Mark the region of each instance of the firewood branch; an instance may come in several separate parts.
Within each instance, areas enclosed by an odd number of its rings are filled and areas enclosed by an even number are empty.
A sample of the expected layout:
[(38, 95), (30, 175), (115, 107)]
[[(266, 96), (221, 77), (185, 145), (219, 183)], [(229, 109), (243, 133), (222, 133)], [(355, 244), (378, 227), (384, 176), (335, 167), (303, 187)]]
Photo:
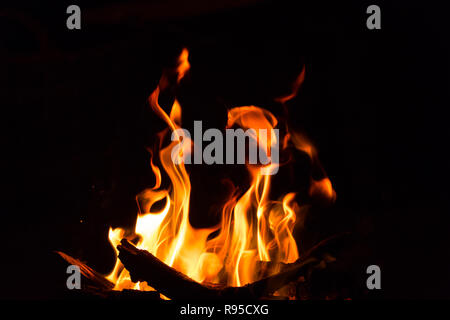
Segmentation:
[(97, 272), (79, 260), (59, 251), (55, 252), (59, 255), (70, 264), (77, 265), (80, 269), (81, 274), (94, 283), (99, 289), (110, 290), (114, 287), (114, 283), (113, 283), (108, 280), (102, 275)]
[(172, 299), (178, 300), (195, 298), (200, 300), (211, 299), (256, 299), (269, 296), (277, 290), (291, 282), (297, 280), (301, 275), (306, 275), (313, 269), (319, 265), (323, 267), (325, 260), (321, 260), (315, 257), (309, 257), (303, 260), (290, 265), (286, 265), (283, 271), (275, 275), (270, 276), (242, 287), (224, 287), (199, 283), (174, 269), (164, 263), (147, 251), (143, 250), (137, 248), (125, 239), (122, 239), (121, 244), (117, 247), (119, 251), (119, 258), (125, 267), (130, 273), (131, 281), (145, 281), (151, 286), (166, 296)]
[[(343, 233), (332, 236), (321, 241), (304, 253), (302, 258), (293, 263), (277, 263), (269, 261), (259, 261), (256, 266), (257, 273), (263, 279), (243, 287), (226, 287), (214, 284), (201, 284), (168, 266), (145, 250), (139, 250), (124, 239), (119, 247), (119, 258), (129, 271), (133, 281), (146, 281), (153, 287), (172, 299), (190, 299), (194, 297), (200, 299), (255, 299), (269, 296), (277, 290), (290, 282), (296, 281), (304, 275), (306, 279), (314, 269), (324, 267), (327, 262), (334, 261), (326, 254), (330, 251), (335, 251), (337, 247), (342, 246), (342, 239), (350, 234)], [(142, 292), (135, 290), (129, 290), (117, 291), (113, 290), (114, 284), (97, 272), (79, 260), (62, 252), (56, 251), (64, 260), (71, 264), (78, 265), (82, 274), (89, 280), (90, 284), (83, 287), (83, 291), (98, 296), (106, 298), (122, 298), (155, 299), (160, 295), (155, 292)], [(277, 270), (278, 274), (274, 275), (274, 270)]]

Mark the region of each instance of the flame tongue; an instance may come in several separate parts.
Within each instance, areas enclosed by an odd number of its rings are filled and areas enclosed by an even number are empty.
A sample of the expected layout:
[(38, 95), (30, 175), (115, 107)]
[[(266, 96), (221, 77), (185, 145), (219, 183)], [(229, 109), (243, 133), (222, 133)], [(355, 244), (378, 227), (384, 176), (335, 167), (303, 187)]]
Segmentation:
[[(258, 261), (294, 262), (299, 256), (296, 242), (292, 234), (299, 206), (294, 202), (295, 194), (289, 193), (279, 200), (275, 201), (269, 198), (270, 192), (271, 177), (254, 166), (247, 165), (251, 183), (243, 194), (234, 193), (222, 208), (222, 217), (220, 225), (205, 229), (196, 229), (189, 224), (189, 207), (191, 183), (183, 161), (177, 164), (172, 160), (171, 153), (180, 142), (174, 141), (152, 154), (151, 167), (157, 178), (154, 188), (145, 191), (137, 196), (140, 212), (137, 218), (135, 230), (110, 229), (109, 236), (110, 241), (115, 248), (123, 237), (138, 239), (137, 248), (146, 249), (162, 261), (199, 282), (205, 281), (236, 286), (242, 286), (257, 279), (256, 265)], [(248, 128), (269, 130), (275, 128), (278, 122), (274, 115), (267, 110), (254, 106), (246, 106), (229, 109), (227, 127), (238, 126), (244, 129)], [(149, 97), (150, 106), (155, 113), (166, 122), (168, 128), (160, 136), (162, 146), (164, 137), (180, 128), (181, 122), (181, 107), (176, 99), (168, 115), (159, 104), (158, 99), (161, 86), (168, 86), (168, 76), (163, 74), (160, 84)], [(128, 273), (117, 259), (114, 269), (108, 278), (116, 284), (115, 289), (131, 288), (145, 290), (152, 290), (144, 284), (132, 284)], [(250, 139), (264, 150), (269, 150), (269, 146), (277, 142), (278, 137), (270, 135), (266, 139), (257, 133)], [(179, 60), (176, 78), (179, 82), (189, 68), (188, 51), (184, 49)], [(162, 190), (160, 169), (164, 171), (170, 180), (170, 188)], [(159, 156), (160, 168), (153, 161), (155, 155)], [(163, 203), (162, 209), (154, 210), (155, 203)], [(209, 238), (213, 232), (217, 232), (213, 238)], [(188, 146), (192, 141), (187, 141)]]

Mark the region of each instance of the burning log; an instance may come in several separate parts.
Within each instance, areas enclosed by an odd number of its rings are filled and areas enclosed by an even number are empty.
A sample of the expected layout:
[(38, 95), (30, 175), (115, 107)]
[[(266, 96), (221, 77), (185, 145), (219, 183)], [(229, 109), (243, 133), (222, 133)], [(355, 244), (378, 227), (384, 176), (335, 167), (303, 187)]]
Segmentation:
[(86, 287), (87, 291), (91, 291), (90, 290), (98, 292), (104, 292), (111, 291), (114, 287), (114, 283), (113, 283), (107, 279), (102, 275), (85, 264), (79, 260), (59, 251), (55, 252), (62, 257), (66, 261), (70, 264), (78, 266), (80, 269), (81, 274), (85, 277), (90, 281), (92, 285), (87, 288)]
[[(147, 251), (138, 249), (126, 240), (124, 238), (118, 246), (119, 258), (130, 273), (132, 281), (146, 281), (153, 287), (168, 297), (175, 299), (190, 299), (194, 297), (201, 299), (255, 299), (268, 297), (274, 292), (291, 282), (297, 282), (301, 279), (308, 278), (313, 269), (325, 267), (326, 264), (335, 260), (325, 253), (340, 243), (342, 239), (349, 233), (344, 233), (329, 237), (319, 242), (305, 253), (304, 257), (293, 263), (276, 263), (269, 261), (259, 261), (256, 267), (259, 275), (263, 279), (242, 287), (227, 287), (210, 283), (199, 283), (165, 264)], [(90, 284), (83, 286), (83, 291), (89, 294), (105, 298), (120, 299), (159, 299), (159, 292), (155, 291), (124, 290), (120, 291), (113, 290), (114, 284), (103, 276), (79, 260), (59, 251), (55, 251), (67, 262), (80, 267), (80, 271)], [(322, 256), (322, 259), (316, 258)], [(278, 270), (276, 274), (273, 273)]]
[(309, 257), (303, 260), (290, 265), (286, 265), (283, 271), (279, 273), (241, 287), (227, 287), (216, 285), (198, 283), (185, 275), (177, 271), (164, 263), (147, 251), (138, 249), (125, 239), (122, 239), (121, 244), (117, 247), (119, 251), (119, 258), (125, 267), (130, 273), (132, 281), (145, 281), (151, 286), (166, 296), (172, 299), (191, 299), (194, 297), (201, 300), (228, 299), (257, 299), (268, 296), (289, 283), (298, 279), (299, 277), (308, 275), (315, 268), (320, 267), (324, 267), (329, 260), (325, 258), (321, 260), (315, 257)]
[(334, 259), (327, 253), (336, 251), (336, 247), (342, 245), (343, 239), (347, 238), (351, 234), (347, 232), (336, 234), (326, 238), (317, 243), (303, 254), (303, 258), (298, 259), (295, 263), (286, 263), (270, 261), (257, 261), (257, 270), (260, 278), (266, 277), (271, 275), (275, 272), (281, 272), (287, 270), (293, 266), (299, 263), (309, 257), (314, 256), (316, 257), (323, 256), (330, 262)]
[[(307, 251), (303, 258), (293, 263), (277, 263), (269, 261), (259, 261), (256, 267), (259, 275), (262, 279), (242, 287), (227, 287), (210, 283), (199, 283), (170, 267), (151, 254), (147, 251), (138, 249), (126, 240), (124, 238), (118, 246), (119, 258), (130, 273), (132, 281), (146, 281), (158, 291), (120, 290), (113, 290), (114, 284), (103, 276), (79, 260), (59, 251), (55, 251), (67, 262), (80, 267), (80, 271), (90, 284), (83, 287), (83, 291), (91, 295), (113, 299), (139, 299), (152, 300), (159, 299), (159, 292), (172, 299), (190, 299), (194, 297), (198, 299), (251, 299), (266, 298), (279, 289), (291, 282), (299, 282), (299, 279), (308, 278), (313, 269), (325, 267), (325, 264), (334, 261), (326, 252), (333, 251), (332, 247), (339, 245), (348, 233), (344, 233), (325, 238)], [(322, 255), (322, 259), (317, 258)], [(273, 273), (278, 270), (276, 274)]]
[(127, 289), (121, 290), (113, 290), (114, 284), (99, 273), (78, 259), (72, 257), (60, 251), (55, 252), (70, 264), (78, 266), (82, 275), (88, 280), (88, 284), (84, 283), (81, 296), (93, 297), (92, 296), (109, 299), (116, 300), (160, 300), (160, 294), (155, 291), (143, 291)]

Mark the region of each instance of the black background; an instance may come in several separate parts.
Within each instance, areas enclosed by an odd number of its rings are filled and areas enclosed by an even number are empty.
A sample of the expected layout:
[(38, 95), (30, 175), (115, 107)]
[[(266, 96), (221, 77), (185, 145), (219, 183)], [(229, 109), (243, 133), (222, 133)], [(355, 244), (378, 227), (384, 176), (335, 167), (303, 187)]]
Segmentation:
[[(401, 1), (377, 2), (382, 12), (382, 30), (367, 30), (365, 9), (373, 2), (358, 1), (334, 2), (314, 1), (297, 3), (261, 1), (222, 3), (169, 1), (165, 6), (157, 2), (77, 2), (82, 11), (82, 30), (66, 30), (66, 10), (69, 2), (46, 3), (2, 5), (0, 20), (1, 101), (2, 181), (1, 222), (2, 240), (1, 261), (3, 277), (1, 295), (5, 298), (53, 298), (61, 296), (65, 285), (65, 265), (52, 251), (61, 250), (87, 261), (89, 265), (103, 273), (109, 272), (114, 262), (113, 252), (107, 241), (108, 227), (133, 225), (136, 214), (135, 195), (153, 182), (144, 146), (153, 129), (147, 118), (145, 100), (157, 83), (163, 67), (168, 65), (183, 44), (190, 49), (191, 74), (187, 76), (180, 98), (188, 119), (202, 120), (212, 127), (220, 125), (226, 107), (253, 104), (270, 108), (274, 97), (284, 92), (302, 66), (306, 66), (306, 78), (299, 95), (290, 105), (290, 120), (305, 131), (318, 149), (320, 157), (338, 195), (335, 209), (306, 225), (312, 239), (335, 230), (351, 230), (359, 234), (354, 255), (363, 257), (354, 275), (359, 287), (365, 284), (364, 263), (381, 265), (383, 290), (369, 297), (384, 298), (449, 298), (450, 261), (448, 245), (448, 208), (447, 113), (449, 90), (449, 45), (445, 9), (441, 3)], [(202, 199), (213, 198), (205, 181), (193, 199), (194, 206)]]

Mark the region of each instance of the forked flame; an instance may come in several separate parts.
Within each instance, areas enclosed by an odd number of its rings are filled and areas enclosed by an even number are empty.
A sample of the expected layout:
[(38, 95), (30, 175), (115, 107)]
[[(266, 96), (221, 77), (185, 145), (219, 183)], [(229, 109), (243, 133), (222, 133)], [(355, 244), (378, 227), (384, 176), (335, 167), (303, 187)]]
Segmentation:
[[(108, 238), (115, 248), (122, 238), (138, 239), (137, 247), (148, 251), (167, 264), (197, 281), (239, 286), (258, 280), (256, 266), (258, 261), (295, 262), (299, 257), (297, 244), (293, 236), (293, 229), (300, 206), (295, 202), (295, 193), (289, 193), (277, 201), (271, 200), (269, 196), (272, 176), (262, 174), (261, 166), (246, 165), (252, 182), (243, 194), (233, 193), (222, 209), (222, 217), (220, 225), (203, 229), (193, 228), (189, 221), (189, 207), (191, 183), (183, 161), (176, 164), (171, 157), (171, 150), (181, 142), (176, 140), (165, 146), (163, 139), (181, 127), (181, 107), (176, 99), (168, 115), (159, 104), (158, 99), (162, 86), (168, 86), (168, 77), (163, 74), (160, 84), (149, 96), (149, 103), (153, 111), (166, 122), (168, 128), (159, 135), (161, 148), (152, 153), (151, 167), (156, 177), (155, 185), (152, 189), (146, 190), (137, 196), (139, 210), (135, 230), (110, 229)], [(227, 127), (254, 128), (256, 133), (265, 128), (270, 133), (277, 126), (278, 122), (274, 115), (267, 110), (254, 106), (243, 106), (229, 110)], [(128, 272), (117, 259), (116, 264), (108, 279), (115, 283), (115, 289), (127, 289), (153, 290), (145, 283), (132, 283)], [(267, 150), (269, 159), (270, 146), (277, 142), (278, 136), (272, 135), (265, 137), (257, 134), (250, 138), (263, 150)], [(180, 56), (177, 70), (177, 83), (181, 80), (190, 67), (188, 60), (188, 52), (185, 48)], [(306, 148), (306, 143), (298, 136), (294, 136), (293, 142), (299, 149), (303, 148), (313, 158), (313, 147)], [(161, 168), (170, 179), (170, 188), (165, 189), (161, 188)], [(331, 183), (313, 186), (330, 193)], [(153, 159), (158, 155), (162, 168), (157, 167)], [(292, 96), (279, 100), (284, 103)], [(298, 81), (303, 81), (303, 74)], [(266, 166), (279, 165), (270, 163)]]

